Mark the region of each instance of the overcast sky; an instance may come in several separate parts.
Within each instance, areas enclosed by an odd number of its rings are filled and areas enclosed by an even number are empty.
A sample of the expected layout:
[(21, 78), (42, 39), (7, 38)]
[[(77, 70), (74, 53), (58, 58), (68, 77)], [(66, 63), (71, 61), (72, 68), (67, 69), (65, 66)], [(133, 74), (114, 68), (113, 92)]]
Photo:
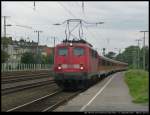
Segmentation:
[[(7, 24), (18, 25), (24, 25), (32, 27), (34, 29), (34, 30), (22, 27), (15, 26), (7, 27), (7, 35), (14, 37), (12, 38), (18, 40), (22, 37), (25, 38), (29, 37), (30, 40), (37, 41), (37, 36), (33, 31), (36, 30), (41, 30), (44, 32), (40, 33), (40, 44), (49, 46), (53, 46), (53, 41), (50, 37), (54, 36), (58, 37), (56, 43), (60, 43), (65, 37), (65, 25), (57, 26), (52, 25), (55, 23), (60, 23), (67, 19), (79, 18), (89, 22), (97, 22), (101, 21), (105, 23), (98, 26), (88, 26), (88, 28), (83, 28), (84, 33), (84, 37), (86, 37), (86, 40), (91, 43), (94, 47), (98, 49), (100, 54), (102, 52), (102, 48), (106, 47), (106, 52), (111, 51), (119, 52), (115, 48), (119, 48), (123, 49), (128, 46), (137, 44), (136, 39), (143, 39), (143, 34), (138, 31), (145, 30), (149, 30), (148, 15), (148, 2), (90, 2), (84, 2), (84, 8), (85, 16), (82, 10), (82, 2), (40, 2), (36, 1), (34, 10), (34, 2), (2, 2), (2, 16), (11, 16), (6, 20)], [(146, 33), (146, 45), (148, 45), (148, 37), (149, 39), (148, 33)], [(2, 20), (1, 31), (3, 36), (3, 18)], [(141, 40), (140, 44), (142, 45), (143, 43)]]

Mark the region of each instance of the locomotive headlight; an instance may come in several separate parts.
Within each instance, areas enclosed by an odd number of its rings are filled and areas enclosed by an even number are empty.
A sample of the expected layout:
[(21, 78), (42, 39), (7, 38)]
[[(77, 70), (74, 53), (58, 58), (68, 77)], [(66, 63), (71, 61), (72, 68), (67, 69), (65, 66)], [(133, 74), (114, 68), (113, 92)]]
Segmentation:
[(71, 44), (70, 42), (70, 46), (73, 46), (72, 42)]
[(82, 66), (79, 68), (82, 70), (85, 68)]
[(60, 66), (58, 66), (58, 70), (61, 70), (63, 68)]

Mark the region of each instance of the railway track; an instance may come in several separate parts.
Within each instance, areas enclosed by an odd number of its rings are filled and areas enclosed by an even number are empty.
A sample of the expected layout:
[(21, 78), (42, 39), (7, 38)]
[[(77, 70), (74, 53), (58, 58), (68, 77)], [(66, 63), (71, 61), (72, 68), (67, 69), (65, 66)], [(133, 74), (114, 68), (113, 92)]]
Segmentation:
[(16, 76), (12, 75), (14, 76), (2, 77), (1, 81), (2, 80), (1, 82), (2, 84), (16, 82), (30, 80), (44, 78), (48, 78), (49, 76), (49, 74), (47, 73), (40, 73), (36, 74), (32, 74), (26, 75), (27, 74), (23, 75), (20, 75)]
[(52, 72), (51, 68), (50, 70), (38, 70), (24, 71), (16, 71), (2, 72), (1, 76), (2, 74), (2, 77), (8, 77), (21, 75), (25, 75), (34, 74), (45, 73)]
[(42, 112), (51, 111), (58, 107), (60, 105), (66, 102), (72, 98), (80, 93), (82, 91), (72, 92), (63, 92), (63, 91), (59, 89), (60, 90), (58, 90), (54, 92), (49, 94), (37, 99), (32, 101), (19, 106), (15, 107), (11, 109), (7, 110), (7, 112), (15, 111), (28, 112)]
[(15, 92), (27, 89), (40, 86), (50, 84), (55, 83), (55, 81), (51, 80), (47, 81), (42, 81), (30, 84), (26, 84), (13, 87), (12, 87), (1, 89), (1, 94), (4, 95)]

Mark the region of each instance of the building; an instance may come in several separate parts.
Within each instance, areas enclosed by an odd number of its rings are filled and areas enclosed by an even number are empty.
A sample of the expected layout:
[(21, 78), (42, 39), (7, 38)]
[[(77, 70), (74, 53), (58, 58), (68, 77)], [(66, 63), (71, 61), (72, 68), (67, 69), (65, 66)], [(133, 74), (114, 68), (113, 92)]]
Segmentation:
[(8, 46), (5, 48), (3, 47), (3, 43), (1, 47), (1, 48), (8, 53), (9, 57), (8, 61), (6, 62), (11, 63), (20, 63), (21, 58), (22, 54), (26, 52), (30, 52), (36, 55), (37, 53), (37, 45), (38, 47), (39, 48), (39, 52), (43, 55), (48, 56), (52, 53), (53, 48), (49, 47), (48, 47), (45, 45), (41, 45), (38, 46), (38, 44), (38, 43), (33, 41), (31, 42), (27, 42), (27, 41), (22, 39), (18, 41), (14, 40), (11, 39), (13, 38), (9, 38), (10, 41)]

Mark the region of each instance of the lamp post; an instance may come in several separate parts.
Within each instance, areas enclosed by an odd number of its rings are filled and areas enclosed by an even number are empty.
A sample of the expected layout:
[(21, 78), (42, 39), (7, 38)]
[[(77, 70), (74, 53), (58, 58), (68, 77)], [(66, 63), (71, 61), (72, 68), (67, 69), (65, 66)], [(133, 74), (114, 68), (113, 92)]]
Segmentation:
[(118, 51), (118, 55), (120, 55), (120, 60), (122, 60), (121, 49), (122, 48), (113, 48), (116, 49)]
[(139, 52), (140, 48), (139, 44), (140, 46), (139, 42), (143, 40), (139, 39), (135, 40), (138, 42), (138, 54), (137, 52), (138, 56), (137, 61), (138, 59), (137, 66), (138, 70), (140, 67), (139, 60), (140, 62), (140, 50)]
[(10, 17), (11, 16), (2, 16), (4, 19), (4, 39), (6, 36), (6, 25), (7, 27), (6, 23), (6, 19)]
[(145, 71), (145, 32), (150, 32), (148, 31), (139, 31), (144, 33), (143, 44), (143, 68)]
[(39, 33), (43, 32), (38, 30), (37, 30), (33, 32), (37, 33), (38, 37), (37, 50), (37, 64), (41, 63), (40, 62), (40, 61), (39, 48)]

